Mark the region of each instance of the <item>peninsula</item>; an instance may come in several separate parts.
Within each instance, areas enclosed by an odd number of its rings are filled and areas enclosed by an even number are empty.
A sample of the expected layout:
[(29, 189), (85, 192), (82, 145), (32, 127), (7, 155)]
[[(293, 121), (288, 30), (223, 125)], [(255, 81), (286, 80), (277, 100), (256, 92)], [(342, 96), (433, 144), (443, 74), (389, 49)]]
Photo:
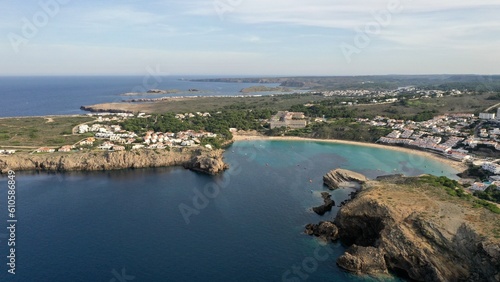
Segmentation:
[(197, 149), (185, 149), (177, 151), (159, 151), (145, 150), (109, 152), (111, 151), (76, 152), (71, 154), (65, 153), (57, 153), (41, 155), (22, 154), (0, 157), (0, 173), (6, 173), (10, 170), (19, 171), (24, 171), (28, 170), (35, 171), (57, 172), (78, 171), (104, 171), (122, 169), (148, 168), (174, 166), (182, 166), (188, 169), (214, 175), (220, 173), (229, 167), (223, 161), (222, 150), (213, 151)]
[[(364, 182), (360, 192), (355, 195), (353, 199), (341, 208), (334, 220), (306, 225), (306, 234), (318, 236), (329, 241), (340, 240), (349, 247), (345, 253), (337, 259), (337, 264), (348, 271), (361, 275), (384, 276), (394, 273), (414, 281), (500, 281), (500, 208), (475, 198), (465, 192), (459, 183), (445, 178), (426, 175), (418, 177), (404, 177), (400, 176), (382, 177), (377, 180)], [(342, 179), (347, 173), (333, 171), (329, 174), (339, 174), (335, 179)]]

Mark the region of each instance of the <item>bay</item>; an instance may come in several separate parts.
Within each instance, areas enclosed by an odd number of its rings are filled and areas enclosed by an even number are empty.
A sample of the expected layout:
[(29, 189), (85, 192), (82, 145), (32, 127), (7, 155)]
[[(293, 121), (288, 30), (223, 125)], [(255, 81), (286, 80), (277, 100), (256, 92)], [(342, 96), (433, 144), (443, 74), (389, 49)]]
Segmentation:
[[(6, 209), (7, 197), (7, 177), (0, 177), (0, 227), (0, 281), (122, 281), (125, 277), (131, 281), (306, 281), (362, 281), (368, 279), (353, 276), (336, 267), (335, 260), (346, 249), (338, 243), (326, 246), (320, 241), (303, 233), (305, 224), (333, 219), (338, 208), (322, 217), (311, 212), (310, 208), (321, 203), (320, 191), (326, 191), (321, 178), (329, 170), (339, 167), (361, 172), (372, 178), (383, 174), (400, 173), (415, 175), (429, 173), (454, 177), (456, 171), (434, 160), (402, 152), (361, 146), (315, 142), (277, 141), (244, 141), (233, 144), (226, 152), (225, 157), (231, 168), (221, 175), (213, 177), (178, 168), (145, 169), (87, 173), (77, 172), (57, 174), (18, 172), (17, 180), (16, 276), (7, 273)], [(332, 192), (334, 200), (339, 203), (349, 195), (350, 189), (340, 189)], [(189, 207), (196, 212), (189, 215), (181, 213), (181, 207)], [(294, 274), (294, 266), (301, 269), (301, 275)], [(315, 257), (315, 251), (321, 253), (322, 262)], [(210, 195), (205, 198), (200, 193)]]

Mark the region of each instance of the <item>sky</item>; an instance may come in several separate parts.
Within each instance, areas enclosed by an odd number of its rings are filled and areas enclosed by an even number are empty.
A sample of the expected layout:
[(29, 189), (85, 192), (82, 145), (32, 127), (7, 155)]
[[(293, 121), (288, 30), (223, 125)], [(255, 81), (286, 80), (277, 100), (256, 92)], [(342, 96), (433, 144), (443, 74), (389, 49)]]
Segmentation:
[(74, 0), (28, 0), (22, 1), (0, 0), (0, 75), (142, 75), (152, 71), (165, 75), (247, 75), (251, 76), (326, 75), (441, 74), (500, 74), (500, 0), (461, 1), (451, 0), (301, 0), (175, 0), (171, 1), (137, 0), (78, 1)]

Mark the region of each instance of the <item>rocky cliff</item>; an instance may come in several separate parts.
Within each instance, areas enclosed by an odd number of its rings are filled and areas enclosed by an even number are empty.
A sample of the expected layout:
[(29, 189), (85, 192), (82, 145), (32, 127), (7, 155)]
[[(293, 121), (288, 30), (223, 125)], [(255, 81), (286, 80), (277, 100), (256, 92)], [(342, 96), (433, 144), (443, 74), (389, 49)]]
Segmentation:
[(323, 178), (324, 184), (331, 190), (339, 188), (343, 183), (352, 182), (357, 182), (362, 184), (363, 183), (367, 181), (367, 179), (364, 175), (351, 171), (343, 169), (335, 169), (326, 174)]
[(199, 155), (194, 157), (188, 162), (184, 166), (192, 170), (207, 173), (213, 175), (217, 174), (227, 169), (228, 169), (228, 165), (223, 161), (222, 156), (222, 149), (217, 151), (212, 151), (206, 154)]
[(224, 170), (225, 166), (222, 155), (222, 151), (212, 151), (187, 149), (187, 150), (173, 152), (165, 151), (142, 150), (134, 151), (108, 152), (95, 151), (91, 152), (41, 154), (18, 154), (11, 156), (0, 157), (0, 172), (5, 172), (10, 169), (18, 171), (25, 170), (52, 171), (75, 171), (79, 170), (84, 171), (112, 170), (119, 169), (176, 166), (182, 166), (211, 174), (215, 174)]
[[(416, 281), (500, 281), (500, 215), (493, 213), (486, 209), (474, 207), (472, 202), (456, 197), (452, 197), (442, 188), (423, 183), (420, 178), (401, 178), (397, 181), (369, 181), (364, 184), (361, 192), (351, 201), (341, 208), (334, 221), (341, 241), (351, 247), (336, 261), (339, 266), (351, 272), (363, 275), (386, 275), (391, 272)], [(319, 231), (319, 227), (308, 225), (306, 234), (323, 234)]]

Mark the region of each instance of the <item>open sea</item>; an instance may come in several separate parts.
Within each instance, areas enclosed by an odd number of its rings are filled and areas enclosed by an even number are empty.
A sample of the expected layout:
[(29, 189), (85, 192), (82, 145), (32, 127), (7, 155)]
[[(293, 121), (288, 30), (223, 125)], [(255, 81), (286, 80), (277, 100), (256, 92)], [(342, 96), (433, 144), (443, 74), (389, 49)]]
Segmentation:
[[(206, 78), (210, 77), (179, 77), (173, 76), (159, 77), (147, 75), (143, 76), (98, 76), (28, 77), (0, 77), (0, 117), (23, 116), (58, 115), (82, 114), (86, 112), (80, 110), (80, 106), (111, 102), (119, 102), (136, 98), (155, 98), (179, 96), (223, 96), (258, 95), (266, 95), (275, 94), (271, 92), (249, 93), (240, 93), (241, 89), (260, 84), (252, 83), (196, 82), (188, 81), (189, 79)], [(178, 89), (179, 93), (164, 95), (123, 96), (122, 94), (133, 92), (145, 92), (151, 89)], [(280, 84), (264, 84), (270, 87), (278, 86)], [(189, 89), (201, 90), (197, 92), (189, 92)]]
[[(77, 172), (55, 174), (28, 172), (17, 172), (16, 177), (16, 217), (16, 275), (8, 274), (7, 186), (9, 181), (5, 175), (0, 176), (0, 281), (54, 282), (63, 281), (103, 281), (107, 282), (146, 281), (373, 281), (373, 279), (353, 276), (336, 267), (335, 260), (346, 249), (339, 243), (326, 245), (319, 240), (302, 233), (306, 224), (333, 219), (339, 208), (321, 217), (313, 213), (311, 207), (322, 204), (320, 193), (327, 190), (322, 183), (322, 176), (332, 169), (341, 167), (362, 173), (371, 178), (381, 175), (399, 173), (414, 175), (429, 173), (455, 178), (457, 171), (434, 160), (407, 153), (368, 147), (317, 142), (277, 141), (246, 141), (233, 144), (224, 155), (231, 168), (220, 176), (210, 176), (179, 168), (142, 169), (87, 173)], [(17, 116), (79, 113), (79, 105), (111, 101), (124, 92), (129, 92), (135, 82), (122, 78), (0, 78), (0, 97), (2, 101), (2, 116)], [(223, 88), (220, 93), (235, 94), (243, 85), (217, 84), (195, 87), (216, 89)], [(332, 192), (335, 202), (339, 203), (348, 197), (352, 189), (340, 189)], [(168, 84), (156, 88), (182, 88)], [(6, 107), (5, 100), (13, 107)], [(172, 83), (184, 83), (172, 79)], [(194, 88), (189, 82), (187, 88)]]

